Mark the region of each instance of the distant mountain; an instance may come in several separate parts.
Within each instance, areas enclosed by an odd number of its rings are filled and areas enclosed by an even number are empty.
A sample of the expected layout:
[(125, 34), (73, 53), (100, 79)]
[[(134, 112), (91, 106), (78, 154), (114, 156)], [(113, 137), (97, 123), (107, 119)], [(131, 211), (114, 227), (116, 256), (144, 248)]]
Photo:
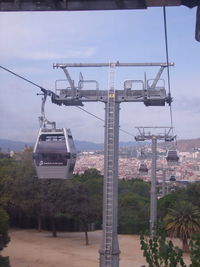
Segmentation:
[[(104, 150), (104, 144), (92, 143), (94, 142), (81, 141), (75, 140), (75, 145), (77, 150), (80, 151), (100, 151)], [(120, 142), (119, 145), (121, 147), (131, 147), (138, 146), (138, 143), (137, 142), (133, 142), (129, 141), (130, 142)]]
[[(15, 141), (3, 139), (0, 139), (0, 147), (2, 152), (7, 152), (12, 150), (17, 152), (23, 150), (25, 146), (33, 147), (34, 145), (33, 143), (29, 143), (20, 141)], [(104, 144), (100, 144), (86, 141), (81, 141), (75, 140), (75, 145), (77, 150), (80, 151), (96, 151), (103, 150), (104, 148)], [(120, 142), (120, 147), (129, 147), (136, 146), (139, 145), (135, 142)]]
[(145, 142), (139, 143), (135, 141), (130, 141), (126, 142), (119, 142), (119, 146), (122, 147), (133, 147), (141, 145), (145, 145), (143, 144), (147, 142)]
[[(191, 152), (195, 150), (193, 149), (200, 149), (200, 138), (195, 138), (197, 139), (187, 139), (177, 140), (175, 147), (175, 149), (176, 149), (181, 152)], [(159, 143), (159, 146), (163, 148), (172, 149), (173, 149), (173, 143), (169, 142), (161, 142), (163, 143)]]
[[(25, 146), (32, 147), (34, 146), (34, 143), (19, 141), (15, 141), (3, 139), (0, 139), (0, 150), (3, 152), (7, 152), (12, 150), (18, 152), (23, 150)], [(86, 141), (81, 141), (75, 140), (75, 144), (77, 151), (100, 151), (104, 149), (104, 144), (95, 143)], [(180, 151), (189, 151), (189, 152), (194, 150), (194, 148), (200, 148), (200, 138), (196, 138), (198, 139), (192, 139), (178, 140), (177, 143), (177, 149)], [(134, 147), (139, 145), (139, 143), (130, 141), (128, 142), (120, 142), (119, 146), (121, 147), (119, 148), (129, 148)], [(167, 143), (160, 143), (159, 146), (162, 147), (171, 147), (171, 143), (165, 144)], [(145, 144), (145, 142), (141, 142), (141, 146)]]
[(101, 150), (101, 152), (104, 148), (104, 146), (105, 145), (96, 143), (85, 141), (80, 141), (76, 140), (74, 141), (77, 151), (97, 151)]
[(0, 139), (0, 148), (2, 152), (7, 152), (12, 150), (18, 152), (16, 151), (21, 151), (23, 150), (25, 146), (33, 146), (33, 143), (29, 143), (20, 141), (15, 141), (3, 139)]
[(194, 148), (200, 148), (200, 138), (196, 138), (198, 139), (192, 139), (182, 140), (178, 140), (177, 143), (177, 148), (178, 150), (183, 152), (187, 151), (189, 152), (194, 151)]

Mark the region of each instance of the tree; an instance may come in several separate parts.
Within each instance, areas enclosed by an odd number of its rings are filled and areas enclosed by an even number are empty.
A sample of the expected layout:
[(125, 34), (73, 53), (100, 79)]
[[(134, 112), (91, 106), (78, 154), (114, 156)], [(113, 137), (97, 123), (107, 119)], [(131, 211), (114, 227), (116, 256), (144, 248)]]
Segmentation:
[(16, 177), (16, 163), (13, 159), (9, 159), (3, 158), (4, 159), (0, 159), (0, 205), (5, 208), (12, 202), (11, 199), (12, 198), (11, 194), (11, 190), (10, 190), (13, 184), (13, 182)]
[(42, 186), (42, 214), (43, 214), (51, 220), (52, 232), (52, 236), (55, 237), (57, 236), (56, 221), (56, 219), (60, 214), (69, 213), (70, 207), (70, 201), (72, 197), (72, 190), (70, 186), (68, 185), (71, 181), (56, 179), (50, 179), (43, 181)]
[(94, 180), (93, 183), (91, 181), (90, 186), (88, 182), (86, 184), (78, 182), (75, 182), (73, 186), (73, 192), (69, 201), (69, 208), (70, 208), (69, 212), (74, 219), (78, 222), (81, 228), (85, 233), (85, 244), (87, 245), (89, 244), (88, 229), (89, 224), (97, 222), (101, 217), (102, 209), (101, 210), (102, 204), (102, 200), (101, 195), (102, 187), (96, 195), (91, 189), (93, 187), (95, 190)]
[[(10, 240), (9, 236), (8, 235), (9, 218), (6, 212), (1, 208), (0, 209), (0, 251), (3, 250), (4, 247), (6, 247)], [(8, 257), (4, 257), (0, 255), (0, 266), (7, 267), (9, 267), (9, 259)]]
[(193, 183), (195, 184), (190, 184), (185, 190), (185, 199), (190, 202), (197, 206), (200, 206), (200, 184), (198, 183)]
[(148, 227), (149, 217), (149, 198), (150, 188), (149, 183), (136, 179), (130, 180), (119, 180), (119, 233), (125, 233), (130, 234), (132, 233), (137, 234), (141, 232), (141, 231), (145, 231)]
[(74, 177), (74, 180), (77, 180), (81, 182), (85, 182), (87, 180), (92, 180), (98, 178), (103, 178), (103, 177), (100, 172), (100, 171), (94, 168), (90, 168), (90, 169), (84, 171), (84, 173), (79, 175), (80, 174), (76, 174)]
[(133, 234), (137, 234), (141, 232), (143, 232), (148, 228), (149, 216), (149, 200), (139, 195), (131, 193), (124, 193), (119, 196), (119, 231), (120, 233)]
[(73, 192), (70, 201), (70, 205), (71, 209), (69, 212), (74, 219), (79, 224), (81, 228), (85, 233), (85, 244), (88, 245), (89, 243), (88, 230), (91, 228), (89, 227), (91, 224), (98, 226), (102, 224), (102, 210), (103, 188), (103, 177), (99, 171), (93, 168), (85, 171), (83, 174), (79, 175), (77, 174), (72, 180), (73, 188)]
[(150, 184), (139, 179), (133, 179), (129, 180), (119, 180), (119, 196), (120, 194), (129, 193), (134, 193), (149, 199), (150, 197)]
[(186, 201), (178, 201), (173, 207), (168, 210), (168, 214), (165, 216), (164, 220), (165, 228), (170, 237), (177, 237), (181, 239), (182, 241), (183, 247), (183, 251), (189, 251), (189, 247), (188, 240), (194, 233), (199, 233), (200, 231), (200, 213), (199, 208)]
[(34, 177), (35, 175), (35, 171), (33, 167), (32, 154), (29, 150), (20, 154), (20, 159), (15, 162), (14, 169), (13, 173), (8, 177), (8, 175), (4, 177), (4, 182), (5, 194), (7, 194), (11, 197), (7, 205), (7, 209), (11, 214), (13, 210), (17, 213), (18, 221), (18, 225), (21, 226), (23, 213), (26, 213), (27, 217), (31, 216), (35, 210), (37, 205), (35, 199), (38, 195), (39, 190), (39, 186), (37, 186), (37, 181)]
[(161, 222), (166, 215), (167, 215), (168, 211), (168, 209), (173, 207), (174, 203), (178, 201), (178, 197), (180, 200), (180, 198), (182, 199), (177, 192), (173, 192), (175, 193), (171, 193), (166, 195), (158, 200), (158, 217), (160, 218)]

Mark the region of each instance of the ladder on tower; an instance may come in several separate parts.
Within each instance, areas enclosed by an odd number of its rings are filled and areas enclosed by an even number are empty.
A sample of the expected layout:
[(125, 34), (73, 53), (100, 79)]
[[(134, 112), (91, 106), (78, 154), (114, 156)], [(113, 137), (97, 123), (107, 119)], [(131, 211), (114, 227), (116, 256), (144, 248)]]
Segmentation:
[(110, 64), (109, 83), (108, 97), (107, 114), (107, 165), (107, 169), (106, 192), (106, 206), (105, 213), (106, 211), (105, 222), (105, 235), (104, 239), (105, 265), (106, 267), (110, 267), (114, 265), (112, 265), (113, 243), (113, 190), (114, 168), (114, 135), (115, 128), (114, 127), (115, 105), (115, 64)]

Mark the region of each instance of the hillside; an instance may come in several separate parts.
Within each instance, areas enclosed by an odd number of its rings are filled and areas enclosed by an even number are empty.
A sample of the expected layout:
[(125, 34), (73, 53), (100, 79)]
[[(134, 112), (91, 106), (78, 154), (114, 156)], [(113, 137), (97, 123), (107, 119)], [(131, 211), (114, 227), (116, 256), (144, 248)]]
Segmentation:
[[(2, 152), (7, 152), (13, 150), (13, 151), (18, 152), (23, 150), (25, 146), (33, 147), (34, 145), (34, 143), (28, 143), (21, 141), (17, 141), (2, 139), (0, 139), (0, 147)], [(98, 150), (102, 151), (104, 148), (104, 144), (100, 144), (92, 142), (84, 141), (82, 141), (74, 140), (77, 151), (98, 151)], [(120, 146), (123, 147), (130, 147), (135, 146), (138, 144), (135, 142), (120, 142)]]
[[(28, 146), (33, 147), (35, 143), (28, 143), (21, 141), (17, 141), (2, 139), (0, 139), (0, 150), (3, 152), (7, 152), (12, 150), (18, 152), (23, 150), (25, 146)], [(96, 143), (92, 142), (75, 140), (75, 144), (77, 151), (102, 151), (104, 148), (104, 144)], [(182, 152), (184, 151), (188, 151), (190, 152), (194, 150), (194, 148), (200, 148), (200, 138), (196, 138), (198, 139), (190, 139), (178, 140), (177, 143), (177, 149)], [(122, 147), (130, 148), (131, 149), (133, 147), (138, 146), (138, 142), (130, 141), (128, 142), (120, 142), (119, 146)], [(169, 148), (172, 146), (172, 143), (160, 143), (159, 146)], [(144, 145), (145, 143), (146, 142), (142, 142), (139, 144)]]
[[(200, 138), (195, 138), (197, 139), (188, 139), (178, 140), (176, 143), (176, 149), (181, 152), (190, 152), (194, 151), (194, 149), (200, 148)], [(169, 143), (164, 142), (166, 143), (160, 143), (160, 146), (163, 147), (169, 148), (169, 149), (173, 147), (173, 143), (169, 142)]]
[(193, 139), (181, 140), (177, 141), (177, 149), (180, 151), (188, 151), (190, 152), (194, 150), (194, 148), (200, 148), (200, 138), (196, 138), (198, 139)]

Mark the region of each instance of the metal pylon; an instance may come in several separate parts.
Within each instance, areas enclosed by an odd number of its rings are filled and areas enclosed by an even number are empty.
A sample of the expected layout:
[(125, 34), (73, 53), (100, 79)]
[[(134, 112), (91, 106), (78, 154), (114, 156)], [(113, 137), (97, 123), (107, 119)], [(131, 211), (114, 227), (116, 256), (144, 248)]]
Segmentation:
[[(171, 127), (135, 127), (139, 130), (139, 135), (135, 137), (136, 141), (140, 141), (151, 140), (152, 142), (152, 164), (151, 181), (150, 202), (150, 235), (152, 238), (156, 236), (157, 220), (157, 196), (156, 187), (156, 183), (157, 159), (157, 140), (172, 141), (173, 141), (175, 137), (170, 135), (170, 131), (171, 132), (173, 128)], [(148, 130), (150, 129), (155, 131), (159, 129), (165, 131), (161, 134), (152, 133)]]
[(151, 237), (155, 237), (156, 233), (157, 215), (157, 197), (156, 186), (157, 176), (156, 172), (157, 168), (157, 136), (152, 136), (151, 141), (152, 139), (152, 165), (151, 180), (150, 205), (150, 233)]
[(118, 134), (119, 122), (119, 103), (116, 103), (115, 98), (115, 65), (111, 63), (110, 70), (109, 85), (108, 96), (108, 100), (106, 104), (105, 142), (105, 167), (104, 172), (105, 176), (104, 183), (104, 199), (103, 222), (103, 232), (102, 243), (100, 251), (100, 267), (119, 267), (119, 248), (117, 234), (117, 200), (118, 166), (118, 142), (119, 138)]
[[(171, 104), (172, 99), (171, 96), (167, 95), (164, 85), (157, 87), (156, 85), (162, 72), (161, 69), (175, 64), (173, 63), (121, 63), (118, 61), (114, 63), (66, 63), (68, 64), (58, 63), (53, 65), (54, 68), (59, 68), (63, 69), (70, 87), (64, 88), (56, 88), (56, 93), (51, 93), (52, 101), (54, 104), (70, 106), (82, 106), (84, 102), (101, 102), (105, 103), (105, 128), (104, 177), (103, 208), (103, 232), (101, 246), (99, 251), (100, 255), (100, 267), (119, 267), (119, 254), (120, 254), (117, 234), (118, 216), (117, 218), (118, 208), (118, 161), (119, 139), (119, 111), (120, 103), (125, 102), (142, 102), (147, 106), (164, 106), (166, 103)], [(118, 67), (157, 67), (156, 66), (161, 68), (154, 80), (153, 88), (148, 88), (144, 86), (140, 89), (132, 89), (132, 83), (139, 80), (132, 80), (132, 79), (125, 81), (122, 89), (115, 89), (115, 68)], [(84, 80), (82, 74), (79, 80), (77, 87), (66, 69), (71, 68), (76, 68), (78, 67), (92, 68), (95, 67), (109, 67), (110, 69), (109, 90), (99, 90), (99, 86), (96, 86), (96, 90), (87, 89), (81, 90), (85, 83), (92, 82), (98, 85), (98, 82), (94, 80)], [(146, 80), (144, 81), (139, 81), (142, 85), (146, 84)]]

